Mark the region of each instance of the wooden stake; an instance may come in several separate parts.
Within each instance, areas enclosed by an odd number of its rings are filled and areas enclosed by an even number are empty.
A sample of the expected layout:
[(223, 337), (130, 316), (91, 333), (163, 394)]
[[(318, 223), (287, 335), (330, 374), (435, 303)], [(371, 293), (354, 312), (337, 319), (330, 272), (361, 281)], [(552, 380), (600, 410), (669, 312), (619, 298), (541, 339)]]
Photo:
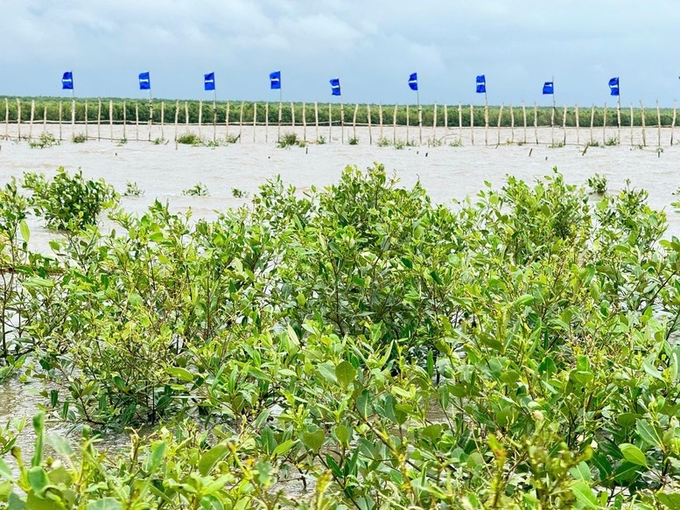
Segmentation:
[(269, 111), (268, 102), (266, 102), (265, 105), (265, 143), (268, 143), (268, 136), (269, 116)]
[(72, 137), (75, 133), (75, 124), (76, 110), (75, 101), (76, 100), (72, 99), (71, 108), (71, 115)]
[(661, 147), (661, 119), (659, 105), (658, 100), (657, 98), (656, 103), (657, 118), (658, 138), (658, 147)]
[(498, 121), (498, 132), (497, 145), (500, 145), (501, 141), (501, 128), (502, 116), (504, 105), (502, 102), (499, 112)]
[(253, 143), (257, 142), (256, 141), (257, 121), (257, 103), (253, 101)]
[(462, 110), (462, 103), (459, 103), (458, 108), (458, 116), (459, 124), (458, 122), (459, 128), (459, 143), (462, 144), (463, 121)]
[(356, 102), (355, 107), (353, 114), (352, 124), (353, 132), (353, 139), (355, 140), (357, 139), (356, 130), (356, 121), (358, 110), (359, 105)]
[(538, 116), (537, 105), (535, 101), (534, 104), (534, 121), (535, 141), (537, 146), (539, 144), (538, 129)]
[(448, 135), (448, 108), (446, 103), (444, 106), (444, 120), (445, 136)]
[(370, 110), (370, 104), (367, 104), (367, 113), (369, 140), (369, 145), (372, 145), (372, 122)]
[(63, 103), (61, 100), (59, 103), (59, 141), (63, 141), (62, 131), (63, 111)]
[(523, 122), (523, 143), (526, 144), (527, 142), (527, 120), (526, 107), (524, 101), (522, 101)]
[(110, 133), (110, 137), (111, 141), (114, 141), (113, 122), (113, 104), (112, 100), (110, 100), (109, 109), (109, 117)]
[(291, 125), (294, 132), (295, 124), (295, 118), (294, 103), (292, 102), (290, 102), (291, 114)]
[[(420, 104), (419, 103), (417, 107), (418, 109), (418, 116), (419, 136), (419, 144), (422, 145), (422, 108)], [(436, 110), (436, 105), (435, 108)]]
[(407, 103), (406, 108), (406, 143), (409, 144), (410, 142), (409, 130), (410, 124), (410, 117), (409, 106)]
[(396, 144), (396, 135), (397, 117), (397, 113), (398, 105), (395, 104), (393, 115), (393, 144)]
[(563, 113), (563, 120), (562, 124), (563, 132), (563, 145), (566, 145), (567, 141), (566, 123), (567, 117), (567, 105), (565, 105)]
[(138, 101), (135, 101), (135, 117), (136, 137), (136, 141), (139, 141), (139, 114)]
[(315, 135), (317, 143), (318, 143), (319, 139), (319, 122), (318, 107), (318, 103), (316, 100), (314, 104), (315, 124)]
[(165, 109), (164, 105), (164, 101), (162, 101), (161, 104), (161, 114), (160, 125), (160, 129), (161, 137), (160, 135), (161, 140), (165, 140), (164, 133), (164, 120), (165, 116), (164, 109)]
[(202, 99), (199, 99), (199, 103), (198, 122), (198, 138), (202, 140), (202, 109), (203, 111)]
[(31, 105), (30, 119), (29, 130), (29, 140), (33, 139), (32, 138), (33, 127), (35, 111), (35, 100), (32, 100)]
[(341, 97), (340, 99), (340, 113), (341, 119), (340, 123), (341, 127), (341, 143), (345, 144), (344, 143), (344, 107)]
[(594, 118), (595, 112), (595, 108), (593, 104), (591, 107), (591, 112), (590, 131), (590, 141), (591, 143), (594, 142), (593, 134)]
[(88, 125), (88, 102), (89, 101), (85, 100), (85, 138), (88, 139), (89, 139)]
[(672, 119), (671, 131), (670, 144), (672, 146), (674, 142), (674, 130), (676, 123), (677, 104), (677, 100), (674, 100), (673, 114)]
[(432, 137), (433, 141), (436, 140), (437, 117), (437, 104), (435, 101), (433, 111), (433, 130)]
[(303, 102), (302, 109), (303, 129), (303, 139), (306, 143), (307, 141), (307, 129), (306, 108), (306, 104), (307, 103)]
[(187, 132), (188, 134), (189, 128), (189, 114), (188, 103), (186, 100), (185, 102), (184, 108), (185, 112), (185, 132)]
[(127, 120), (127, 112), (126, 103), (124, 100), (123, 105), (123, 140), (127, 140), (126, 132)]
[(244, 107), (244, 103), (242, 100), (240, 107), (239, 125), (239, 129), (238, 142), (241, 143), (242, 141), (242, 135), (243, 119)]
[(471, 145), (475, 146), (474, 135), (474, 109), (473, 104), (470, 104), (470, 117), (471, 137)]
[(99, 142), (101, 139), (101, 121), (102, 105), (101, 98), (98, 98), (98, 107), (97, 128), (97, 138)]
[(153, 121), (153, 104), (152, 99), (150, 94), (149, 103), (149, 110), (148, 123), (148, 127), (147, 138), (150, 143), (151, 141), (151, 136)]
[(620, 101), (621, 100), (617, 101), (617, 144), (621, 145), (621, 108)]
[(226, 116), (225, 121), (225, 141), (227, 142), (231, 141), (229, 139), (229, 131), (230, 105), (230, 101), (227, 101), (227, 103), (225, 113)]
[[(278, 118), (278, 127), (277, 138), (277, 142), (280, 142), (281, 138), (281, 134), (282, 116), (282, 103), (281, 98), (279, 103)], [(282, 91), (280, 89), (280, 98), (281, 96)]]
[(641, 115), (642, 123), (642, 129), (643, 147), (646, 147), (646, 119), (645, 115), (644, 108), (642, 101), (640, 100)]
[(484, 112), (485, 130), (485, 145), (488, 145), (488, 135), (489, 123), (488, 108), (488, 104), (489, 103), (485, 102)]
[(329, 120), (329, 143), (332, 143), (332, 105), (329, 101), (328, 105), (329, 111), (329, 116), (328, 114)]
[[(554, 139), (554, 135), (555, 115), (555, 107), (553, 104), (553, 108), (551, 110), (551, 145), (555, 145)], [(554, 99), (554, 94), (553, 97)]]
[(384, 134), (383, 133), (383, 108), (381, 102), (379, 105), (379, 127), (380, 139), (383, 139)]
[(178, 136), (178, 132), (179, 112), (179, 101), (176, 101), (175, 109), (174, 124), (174, 141), (177, 142)]
[(46, 133), (47, 117), (47, 107), (44, 107), (43, 118), (43, 133)]
[(579, 109), (577, 103), (575, 106), (575, 114), (576, 132), (577, 146), (580, 145), (580, 126)]
[(633, 104), (631, 101), (630, 110), (630, 117), (631, 121), (630, 126), (630, 143), (632, 147), (634, 144), (634, 111)]
[(514, 106), (510, 105), (511, 129), (511, 143), (514, 143), (514, 133), (515, 123), (513, 107)]
[(605, 101), (604, 105), (603, 114), (603, 146), (606, 145), (607, 140), (606, 137), (607, 114), (607, 105)]
[(5, 98), (5, 114), (6, 112), (5, 119), (5, 139), (9, 139), (9, 103), (8, 98)]
[(17, 103), (17, 139), (21, 141), (21, 103), (19, 98), (16, 99)]

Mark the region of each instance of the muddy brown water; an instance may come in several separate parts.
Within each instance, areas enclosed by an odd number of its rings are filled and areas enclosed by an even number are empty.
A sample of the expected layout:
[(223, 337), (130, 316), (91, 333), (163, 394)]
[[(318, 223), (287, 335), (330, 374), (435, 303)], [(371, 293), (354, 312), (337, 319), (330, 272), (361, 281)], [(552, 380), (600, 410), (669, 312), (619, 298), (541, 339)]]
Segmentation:
[[(0, 186), (27, 171), (38, 171), (52, 174), (59, 165), (71, 172), (81, 169), (87, 178), (103, 178), (122, 192), (128, 182), (134, 182), (145, 192), (143, 197), (123, 197), (122, 204), (127, 210), (142, 212), (156, 199), (169, 202), (174, 211), (192, 211), (195, 218), (214, 218), (217, 211), (242, 204), (246, 200), (233, 198), (233, 188), (253, 194), (269, 179), (276, 175), (303, 191), (313, 186), (321, 187), (336, 182), (345, 165), (354, 164), (363, 169), (377, 162), (382, 163), (399, 178), (404, 186), (411, 186), (419, 180), (435, 202), (444, 203), (476, 194), (487, 181), (497, 187), (502, 185), (509, 174), (529, 181), (551, 173), (556, 166), (568, 182), (581, 185), (596, 172), (608, 178), (610, 192), (623, 189), (628, 179), (633, 187), (647, 189), (651, 207), (667, 210), (669, 225), (667, 236), (680, 236), (680, 217), (669, 204), (676, 199), (672, 194), (680, 185), (680, 146), (665, 146), (662, 152), (655, 147), (641, 149), (636, 146), (590, 147), (584, 155), (582, 146), (551, 148), (547, 145), (511, 145), (490, 146), (478, 145), (394, 148), (369, 145), (366, 133), (359, 133), (358, 145), (341, 144), (336, 138), (323, 145), (310, 144), (306, 147), (278, 148), (273, 141), (276, 132), (270, 128), (268, 144), (246, 142), (212, 148), (178, 145), (173, 142), (157, 145), (146, 142), (129, 142), (122, 144), (109, 141), (90, 141), (78, 145), (69, 141), (44, 149), (30, 148), (27, 142), (0, 140)], [(11, 379), (0, 386), (0, 424), (12, 418), (28, 417), (28, 424), (18, 443), (26, 450), (32, 450), (31, 418), (43, 400), (37, 393), (41, 388)], [(31, 249), (46, 250), (51, 235), (37, 219), (31, 219)], [(182, 197), (182, 191), (199, 183), (203, 183), (211, 195), (206, 197)], [(67, 425), (52, 423), (49, 428), (60, 433), (74, 435)], [(121, 436), (114, 436), (109, 445), (121, 444)], [(545, 138), (550, 132), (542, 130)]]

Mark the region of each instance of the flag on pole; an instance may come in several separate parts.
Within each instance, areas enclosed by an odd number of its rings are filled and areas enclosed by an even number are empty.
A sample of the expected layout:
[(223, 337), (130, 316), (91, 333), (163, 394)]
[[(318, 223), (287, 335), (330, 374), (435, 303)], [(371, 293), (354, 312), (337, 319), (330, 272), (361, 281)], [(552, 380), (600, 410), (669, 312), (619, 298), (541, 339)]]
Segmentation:
[(418, 91), (418, 80), (417, 73), (411, 73), (409, 77), (408, 84), (411, 90), (416, 91)]
[(610, 79), (608, 84), (610, 89), (610, 92), (612, 96), (620, 96), (619, 77), (615, 77)]
[(272, 90), (276, 90), (281, 89), (281, 72), (279, 71), (273, 71), (275, 72), (271, 72), (269, 76), (270, 80), (270, 87)]
[(150, 72), (143, 72), (139, 74), (139, 84), (140, 90), (151, 90), (150, 77)]
[(544, 82), (542, 93), (545, 95), (554, 95), (554, 81)]
[(334, 79), (330, 79), (331, 89), (331, 94), (334, 96), (341, 96), (341, 89), (340, 82), (339, 78), (332, 78)]
[(476, 93), (486, 93), (486, 84), (485, 75), (478, 75), (476, 78)]
[(65, 90), (73, 90), (74, 88), (73, 77), (73, 73), (69, 71), (63, 73), (62, 82), (62, 89)]
[(206, 74), (204, 76), (204, 90), (207, 91), (214, 91), (215, 89), (215, 74), (216, 73), (213, 72)]

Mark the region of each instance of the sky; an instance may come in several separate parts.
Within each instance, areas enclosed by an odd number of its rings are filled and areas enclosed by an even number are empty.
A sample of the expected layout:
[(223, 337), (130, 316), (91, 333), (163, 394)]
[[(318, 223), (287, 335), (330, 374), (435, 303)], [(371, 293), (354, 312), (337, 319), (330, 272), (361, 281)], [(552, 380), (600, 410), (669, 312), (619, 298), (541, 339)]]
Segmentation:
[(215, 71), (218, 100), (279, 100), (278, 92), (269, 89), (269, 72), (281, 70), (283, 101), (331, 101), (329, 78), (340, 77), (344, 103), (415, 103), (418, 97), (407, 85), (409, 73), (418, 72), (421, 104), (483, 104), (484, 97), (475, 93), (475, 76), (485, 74), (489, 104), (552, 104), (552, 97), (541, 95), (543, 82), (554, 78), (557, 104), (613, 105), (617, 99), (609, 95), (609, 78), (620, 77), (622, 103), (671, 106), (680, 93), (680, 65), (674, 40), (680, 26), (680, 1), (672, 0), (176, 0), (0, 0), (0, 96), (70, 95), (60, 87), (63, 71), (73, 71), (76, 96), (146, 98), (148, 93), (139, 90), (137, 75), (144, 71), (150, 71), (153, 97), (173, 99), (212, 99), (212, 94), (203, 90), (203, 74)]

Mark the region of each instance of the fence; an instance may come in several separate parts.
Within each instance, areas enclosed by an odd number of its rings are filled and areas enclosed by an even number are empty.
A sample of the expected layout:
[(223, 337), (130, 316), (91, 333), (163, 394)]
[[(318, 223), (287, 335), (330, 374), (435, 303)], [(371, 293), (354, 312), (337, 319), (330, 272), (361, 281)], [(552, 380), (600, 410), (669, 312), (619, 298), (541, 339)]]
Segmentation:
[(83, 140), (142, 141), (162, 142), (181, 139), (186, 134), (195, 135), (198, 139), (232, 143), (277, 141), (288, 132), (294, 132), (299, 139), (310, 142), (364, 143), (386, 145), (392, 144), (437, 145), (443, 144), (500, 145), (505, 143), (564, 145), (612, 145), (651, 146), (674, 145), (677, 108), (661, 109), (657, 103), (650, 111), (640, 102), (638, 107), (578, 107), (555, 108), (521, 104), (496, 107), (469, 105), (402, 105), (293, 103), (173, 101), (87, 100), (4, 99), (4, 131), (0, 128), (0, 138), (33, 140), (47, 132), (60, 141), (76, 137)]

